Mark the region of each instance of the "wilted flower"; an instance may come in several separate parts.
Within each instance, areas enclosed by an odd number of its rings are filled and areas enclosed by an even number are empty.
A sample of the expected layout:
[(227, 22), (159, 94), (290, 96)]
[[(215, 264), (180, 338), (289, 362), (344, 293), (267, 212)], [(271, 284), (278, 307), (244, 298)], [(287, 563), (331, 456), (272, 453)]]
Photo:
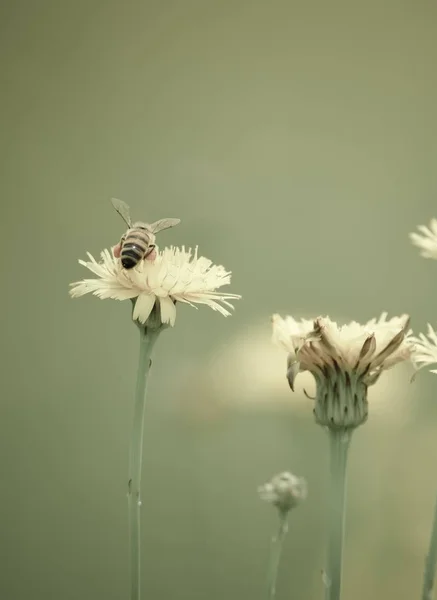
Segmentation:
[(437, 219), (433, 218), (430, 222), (429, 228), (423, 225), (419, 225), (418, 228), (422, 235), (414, 232), (409, 234), (412, 243), (421, 249), (420, 253), (422, 257), (427, 258), (437, 259)]
[(196, 248), (193, 255), (191, 249), (170, 247), (158, 252), (154, 260), (141, 260), (135, 268), (127, 270), (122, 267), (120, 259), (106, 249), (101, 254), (101, 259), (99, 263), (88, 253), (89, 261), (78, 261), (95, 274), (98, 278), (84, 280), (71, 284), (71, 297), (80, 297), (90, 292), (102, 299), (110, 298), (118, 300), (136, 299), (132, 318), (144, 324), (149, 317), (156, 303), (159, 303), (161, 322), (174, 325), (176, 317), (176, 301), (192, 305), (205, 304), (227, 317), (231, 314), (227, 308), (234, 308), (227, 300), (242, 298), (238, 295), (221, 293), (215, 290), (230, 283), (230, 273), (221, 266), (213, 265), (211, 261), (204, 257), (199, 257)]
[[(418, 337), (413, 337), (412, 341), (414, 344), (414, 350), (412, 354), (412, 361), (418, 370), (427, 366), (437, 363), (437, 334), (429, 323), (428, 326), (428, 331), (426, 336), (421, 332)], [(437, 374), (437, 369), (430, 369), (430, 372)]]
[(258, 492), (261, 499), (271, 503), (282, 512), (285, 513), (299, 505), (307, 496), (307, 484), (305, 479), (294, 475), (288, 472), (283, 472), (276, 475), (267, 483), (258, 488)]
[(387, 314), (383, 313), (378, 320), (374, 319), (363, 325), (353, 322), (343, 326), (339, 326), (327, 317), (319, 317), (313, 321), (305, 320), (298, 321), (289, 316), (284, 319), (277, 315), (273, 315), (273, 340), (289, 352), (287, 376), (291, 389), (294, 390), (294, 381), (299, 372), (310, 371), (316, 380), (315, 417), (319, 424), (335, 429), (355, 428), (367, 419), (367, 387), (375, 383), (383, 371), (402, 361), (409, 359), (411, 354), (411, 339), (408, 331), (409, 317), (405, 315), (387, 320)]

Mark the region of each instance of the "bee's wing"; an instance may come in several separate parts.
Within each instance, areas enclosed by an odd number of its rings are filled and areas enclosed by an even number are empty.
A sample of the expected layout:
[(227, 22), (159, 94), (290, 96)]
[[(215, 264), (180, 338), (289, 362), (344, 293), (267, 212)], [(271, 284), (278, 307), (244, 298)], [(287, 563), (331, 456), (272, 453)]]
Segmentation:
[(131, 228), (132, 222), (130, 215), (130, 209), (128, 205), (124, 201), (115, 198), (111, 198), (111, 202), (115, 209), (119, 214), (128, 226)]
[(150, 230), (154, 233), (173, 227), (179, 224), (181, 220), (176, 218), (165, 218), (157, 221), (149, 225)]

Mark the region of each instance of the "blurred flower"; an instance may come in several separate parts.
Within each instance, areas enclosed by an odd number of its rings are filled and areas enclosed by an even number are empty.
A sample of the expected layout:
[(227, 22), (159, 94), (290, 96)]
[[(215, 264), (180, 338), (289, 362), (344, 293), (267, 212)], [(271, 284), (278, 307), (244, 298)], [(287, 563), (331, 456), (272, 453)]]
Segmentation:
[(305, 479), (294, 475), (288, 472), (283, 472), (274, 476), (271, 481), (259, 487), (258, 490), (259, 495), (262, 500), (269, 502), (279, 509), (281, 512), (285, 513), (299, 505), (307, 496), (307, 484)]
[(378, 320), (374, 319), (364, 325), (354, 322), (340, 327), (327, 317), (319, 317), (314, 321), (305, 320), (297, 321), (292, 317), (281, 318), (278, 314), (273, 316), (273, 340), (289, 352), (287, 364), (287, 378), (293, 391), (296, 376), (303, 371), (311, 371), (316, 381), (316, 400), (314, 414), (318, 423), (335, 429), (356, 427), (367, 419), (367, 388), (375, 383), (383, 371), (398, 363), (409, 359), (411, 354), (411, 332), (407, 332), (409, 319), (406, 315), (387, 320), (384, 312)]
[[(437, 363), (437, 334), (429, 323), (428, 328), (427, 337), (421, 332), (418, 337), (413, 337), (412, 340), (415, 346), (412, 356), (412, 361), (418, 370), (427, 366)], [(437, 374), (437, 369), (430, 369), (430, 372)]]
[[(261, 404), (271, 407), (278, 402), (290, 404), (289, 392), (282, 379), (283, 369), (281, 364), (282, 350), (272, 345), (268, 337), (265, 324), (261, 326), (251, 323), (225, 343), (213, 349), (205, 365), (211, 390), (223, 399), (235, 404), (246, 404), (251, 407)], [(311, 374), (303, 378), (303, 384), (311, 385)], [(183, 368), (188, 377), (192, 379), (186, 366)], [(307, 403), (307, 399), (302, 395), (302, 399)]]
[(98, 277), (84, 280), (71, 284), (70, 296), (78, 297), (91, 293), (102, 299), (110, 298), (118, 300), (136, 299), (132, 318), (144, 324), (153, 310), (155, 303), (159, 302), (161, 322), (173, 326), (176, 318), (176, 301), (192, 305), (205, 304), (227, 317), (231, 314), (227, 308), (234, 308), (227, 300), (242, 298), (238, 295), (219, 293), (216, 289), (230, 283), (230, 273), (221, 266), (213, 265), (211, 261), (204, 257), (198, 257), (197, 247), (192, 255), (191, 249), (170, 247), (158, 252), (154, 260), (141, 260), (135, 268), (127, 270), (122, 267), (120, 259), (106, 249), (101, 254), (101, 262), (97, 262), (88, 252), (89, 261), (78, 261)]
[(415, 233), (410, 233), (409, 236), (413, 244), (421, 249), (420, 253), (422, 257), (427, 258), (437, 259), (437, 219), (433, 218), (430, 222), (429, 228), (423, 225), (419, 225), (418, 228), (422, 235)]

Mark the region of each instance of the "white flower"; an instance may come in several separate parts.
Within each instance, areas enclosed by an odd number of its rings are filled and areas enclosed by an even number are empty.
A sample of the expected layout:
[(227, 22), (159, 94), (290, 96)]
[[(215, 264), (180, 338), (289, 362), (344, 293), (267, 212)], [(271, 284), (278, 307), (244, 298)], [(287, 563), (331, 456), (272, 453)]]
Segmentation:
[(420, 253), (422, 257), (427, 258), (437, 259), (437, 219), (431, 219), (429, 228), (423, 225), (419, 225), (417, 228), (423, 234), (414, 233), (410, 233), (409, 236), (413, 244), (421, 249)]
[(271, 478), (271, 481), (259, 487), (258, 492), (261, 499), (271, 503), (283, 512), (287, 512), (291, 509), (297, 506), (307, 498), (307, 484), (305, 479), (294, 475), (288, 472), (283, 472)]
[[(428, 328), (427, 337), (421, 332), (418, 337), (413, 337), (412, 340), (414, 342), (415, 346), (412, 356), (412, 360), (418, 370), (419, 369), (437, 363), (437, 334), (430, 324), (428, 324)], [(437, 374), (437, 369), (430, 369), (430, 372)]]
[(105, 249), (101, 254), (101, 259), (99, 263), (88, 253), (89, 261), (78, 261), (98, 277), (87, 279), (71, 284), (70, 296), (78, 297), (91, 293), (102, 299), (110, 298), (118, 300), (136, 299), (132, 318), (144, 324), (150, 315), (157, 301), (159, 302), (161, 321), (173, 326), (176, 318), (175, 301), (191, 304), (206, 304), (226, 317), (231, 314), (227, 308), (234, 308), (227, 300), (242, 298), (238, 295), (221, 293), (215, 290), (230, 283), (230, 273), (221, 266), (213, 265), (211, 261), (204, 257), (199, 257), (196, 248), (193, 256), (191, 249), (170, 247), (158, 252), (154, 260), (142, 260), (132, 269), (127, 270), (123, 268), (119, 259), (111, 252)]
[(387, 313), (383, 313), (378, 320), (373, 319), (363, 326), (354, 321), (341, 327), (327, 317), (319, 317), (314, 321), (303, 319), (299, 322), (289, 315), (284, 319), (277, 315), (272, 316), (273, 328), (273, 340), (290, 353), (290, 359), (298, 360), (300, 372), (307, 370), (319, 375), (325, 366), (333, 367), (336, 362), (341, 369), (356, 370), (365, 373), (367, 383), (371, 384), (375, 374), (409, 358), (410, 348), (406, 335), (409, 319), (407, 315), (386, 320)]
[(294, 381), (299, 372), (308, 371), (314, 375), (316, 382), (316, 399), (315, 414), (317, 422), (335, 428), (351, 428), (363, 423), (367, 418), (367, 388), (376, 382), (382, 372), (398, 363), (409, 359), (412, 351), (411, 333), (408, 329), (409, 319), (407, 315), (387, 320), (387, 314), (383, 313), (379, 319), (373, 319), (363, 326), (355, 321), (341, 327), (327, 317), (319, 317), (313, 321), (305, 320), (297, 321), (292, 317), (281, 318), (278, 314), (272, 317), (273, 327), (273, 340), (289, 352), (287, 376), (291, 389), (294, 390)]

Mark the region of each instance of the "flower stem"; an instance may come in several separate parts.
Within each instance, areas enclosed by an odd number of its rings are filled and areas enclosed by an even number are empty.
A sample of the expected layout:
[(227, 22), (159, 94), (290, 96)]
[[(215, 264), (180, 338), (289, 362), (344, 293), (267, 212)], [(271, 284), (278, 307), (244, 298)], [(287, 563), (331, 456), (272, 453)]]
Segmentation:
[(345, 430), (333, 430), (329, 429), (330, 445), (330, 493), (329, 516), (329, 536), (327, 562), (325, 577), (325, 600), (339, 600), (341, 595), (342, 563), (344, 532), (346, 475), (347, 459), (352, 432)]
[(267, 599), (271, 600), (275, 599), (277, 578), (279, 565), (283, 546), (283, 542), (288, 529), (287, 519), (288, 511), (278, 510), (279, 518), (279, 526), (277, 535), (272, 539), (267, 580)]
[(435, 572), (437, 563), (437, 498), (436, 498), (434, 510), (433, 522), (432, 526), (430, 542), (428, 552), (425, 563), (425, 567), (421, 600), (432, 600), (432, 593), (434, 585)]
[(130, 562), (131, 600), (140, 600), (140, 549), (141, 545), (140, 532), (140, 513), (141, 501), (140, 497), (142, 456), (144, 421), (145, 403), (148, 378), (151, 364), (151, 356), (154, 345), (160, 333), (160, 329), (152, 329), (144, 327), (139, 327), (140, 335), (140, 348), (135, 397), (134, 416), (130, 450), (128, 493), (129, 526), (130, 536)]

